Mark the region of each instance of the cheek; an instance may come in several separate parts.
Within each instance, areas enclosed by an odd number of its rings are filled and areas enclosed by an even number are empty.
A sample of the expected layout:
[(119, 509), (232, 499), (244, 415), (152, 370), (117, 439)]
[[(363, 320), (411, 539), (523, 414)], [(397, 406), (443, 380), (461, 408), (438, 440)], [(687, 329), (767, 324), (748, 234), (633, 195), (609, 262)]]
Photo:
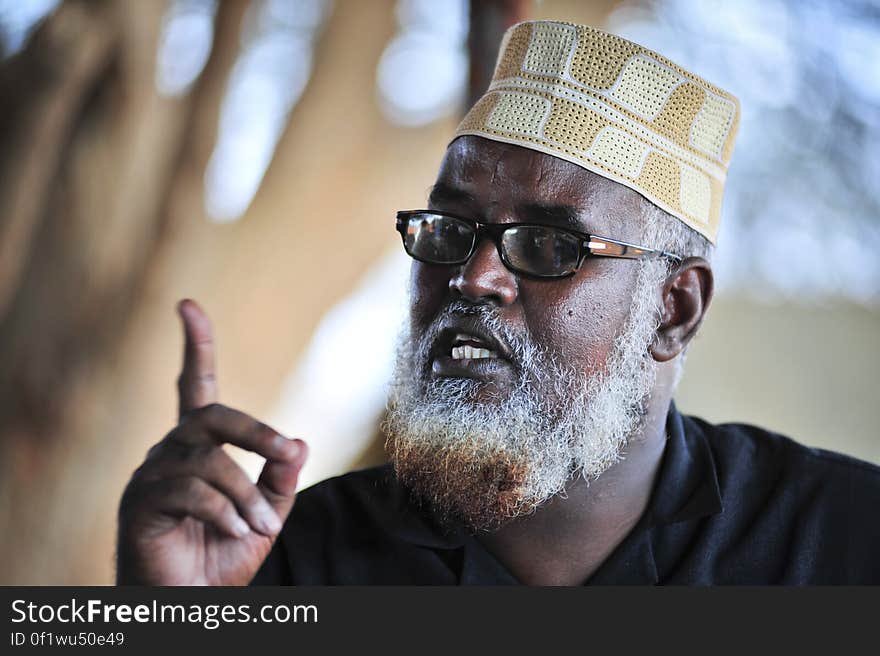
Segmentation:
[(568, 282), (561, 283), (560, 288), (552, 293), (536, 291), (524, 300), (527, 316), (534, 318), (530, 323), (530, 331), (537, 343), (548, 345), (564, 363), (581, 371), (589, 371), (604, 367), (613, 350), (615, 340), (626, 319), (628, 309), (615, 285), (600, 279), (584, 283), (575, 278)]
[(410, 311), (411, 321), (414, 328), (423, 328), (430, 324), (448, 300), (451, 271), (449, 267), (433, 266), (414, 261), (412, 265), (410, 279)]

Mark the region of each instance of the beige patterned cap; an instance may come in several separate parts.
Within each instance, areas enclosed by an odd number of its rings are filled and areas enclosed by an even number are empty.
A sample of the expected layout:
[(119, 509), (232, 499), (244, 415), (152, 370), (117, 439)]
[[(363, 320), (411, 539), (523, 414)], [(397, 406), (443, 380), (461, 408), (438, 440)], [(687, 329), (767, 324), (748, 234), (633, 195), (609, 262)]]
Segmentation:
[(735, 97), (654, 52), (619, 37), (587, 26), (560, 22), (536, 21), (516, 24), (505, 32), (490, 88), (463, 119), (454, 136), (476, 135), (537, 150), (569, 161), (631, 188), (715, 243), (724, 184), (739, 120), (739, 103)]

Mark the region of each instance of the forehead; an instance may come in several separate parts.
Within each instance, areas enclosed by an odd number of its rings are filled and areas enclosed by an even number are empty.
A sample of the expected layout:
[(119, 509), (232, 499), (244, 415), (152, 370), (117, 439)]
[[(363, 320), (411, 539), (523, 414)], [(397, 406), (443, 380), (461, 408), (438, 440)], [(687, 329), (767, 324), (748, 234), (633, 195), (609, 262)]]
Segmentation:
[(573, 208), (579, 229), (589, 232), (614, 232), (620, 238), (638, 235), (637, 217), (641, 216), (641, 203), (645, 201), (635, 192), (624, 186), (562, 159), (520, 146), (498, 142), (475, 136), (462, 136), (451, 143), (442, 162), (437, 180), (437, 188), (461, 193), (441, 195), (446, 203), (451, 195), (459, 211), (477, 212), (488, 222), (529, 221), (529, 217), (521, 215), (527, 206), (568, 207)]

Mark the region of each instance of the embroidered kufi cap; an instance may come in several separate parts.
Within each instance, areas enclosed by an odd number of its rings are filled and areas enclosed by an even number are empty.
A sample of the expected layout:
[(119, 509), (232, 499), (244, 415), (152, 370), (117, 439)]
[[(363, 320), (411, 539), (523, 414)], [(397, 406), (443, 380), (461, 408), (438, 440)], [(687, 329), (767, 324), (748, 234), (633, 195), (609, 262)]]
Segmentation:
[(570, 161), (593, 172), (629, 187), (714, 242), (717, 234), (723, 190), (739, 120), (738, 99), (658, 54), (622, 38), (584, 25), (534, 20), (512, 26), (504, 35), (490, 88), (463, 119), (454, 136), (473, 135), (526, 147)]

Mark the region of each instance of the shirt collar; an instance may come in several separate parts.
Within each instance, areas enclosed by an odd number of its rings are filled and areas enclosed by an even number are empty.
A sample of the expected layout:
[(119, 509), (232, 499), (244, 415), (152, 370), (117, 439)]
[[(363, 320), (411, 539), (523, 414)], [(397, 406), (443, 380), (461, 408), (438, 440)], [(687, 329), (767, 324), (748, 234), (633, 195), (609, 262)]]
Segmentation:
[(722, 510), (720, 489), (714, 459), (701, 430), (695, 422), (679, 413), (674, 402), (671, 402), (667, 417), (666, 429), (668, 438), (659, 475), (654, 488), (648, 512), (651, 526), (676, 523), (718, 513)]
[(667, 417), (666, 429), (668, 438), (660, 469), (648, 507), (637, 525), (587, 582), (591, 584), (656, 584), (659, 580), (658, 571), (664, 571), (663, 563), (657, 563), (654, 545), (662, 541), (664, 527), (682, 522), (695, 520), (721, 512), (722, 507), (716, 467), (711, 452), (699, 426), (689, 418), (682, 416), (671, 401)]

